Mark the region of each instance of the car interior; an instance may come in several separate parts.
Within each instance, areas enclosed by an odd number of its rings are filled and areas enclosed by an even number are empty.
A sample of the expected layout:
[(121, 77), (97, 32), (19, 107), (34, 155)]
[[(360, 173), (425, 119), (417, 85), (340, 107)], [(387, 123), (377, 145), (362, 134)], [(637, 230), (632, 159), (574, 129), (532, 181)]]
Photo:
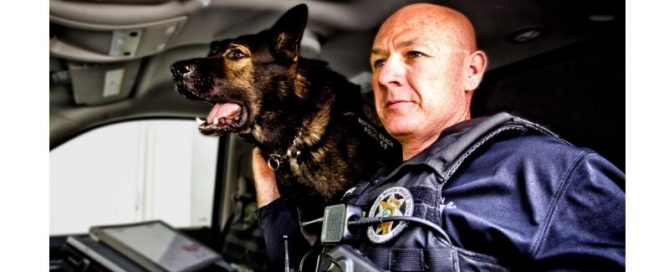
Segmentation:
[[(361, 87), (363, 94), (371, 98), (369, 54), (375, 32), (386, 17), (403, 5), (416, 2), (429, 2), (452, 7), (469, 17), (476, 30), (478, 46), (488, 55), (489, 63), (482, 84), (474, 93), (472, 108), (473, 117), (489, 115), (502, 111), (509, 112), (544, 125), (574, 145), (586, 147), (600, 153), (625, 172), (625, 3), (621, 0), (564, 1), (554, 0), (409, 1), (405, 0), (294, 0), (274, 1), (252, 0), (49, 0), (49, 129), (50, 149), (53, 154), (79, 137), (103, 128), (127, 122), (159, 120), (181, 120), (196, 134), (195, 118), (208, 115), (211, 105), (201, 101), (188, 100), (175, 91), (169, 66), (177, 61), (206, 55), (211, 41), (259, 32), (270, 27), (285, 11), (303, 2), (309, 7), (309, 18), (300, 48), (301, 57), (325, 60), (330, 67)], [(264, 255), (264, 243), (255, 218), (255, 202), (250, 164), (251, 145), (235, 135), (213, 138), (211, 188), (204, 193), (208, 195), (208, 219), (202, 224), (174, 226), (181, 232), (219, 253), (237, 271), (265, 271), (270, 269)], [(67, 245), (67, 237), (87, 235), (86, 230), (50, 232), (50, 271), (96, 271), (105, 269), (75, 259)], [(81, 171), (77, 165), (65, 163), (68, 170)], [(136, 221), (159, 219), (151, 216), (139, 216)], [(158, 176), (162, 169), (153, 169), (153, 175)], [(57, 220), (52, 209), (50, 222)], [(157, 139), (166, 134), (155, 133)], [(69, 190), (71, 194), (85, 194)]]

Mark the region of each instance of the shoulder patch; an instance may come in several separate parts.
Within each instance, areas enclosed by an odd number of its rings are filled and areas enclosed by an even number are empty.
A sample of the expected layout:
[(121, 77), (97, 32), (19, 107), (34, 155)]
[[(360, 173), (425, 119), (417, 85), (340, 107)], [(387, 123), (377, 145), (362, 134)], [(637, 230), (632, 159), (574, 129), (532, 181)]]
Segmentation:
[[(374, 202), (369, 212), (369, 217), (409, 216), (411, 216), (414, 208), (413, 197), (409, 191), (409, 190), (403, 187), (392, 187), (383, 191)], [(368, 227), (367, 231), (367, 235), (370, 241), (374, 243), (383, 243), (395, 237), (403, 230), (407, 227), (407, 222), (401, 221), (396, 221), (392, 222), (386, 222), (373, 226)]]

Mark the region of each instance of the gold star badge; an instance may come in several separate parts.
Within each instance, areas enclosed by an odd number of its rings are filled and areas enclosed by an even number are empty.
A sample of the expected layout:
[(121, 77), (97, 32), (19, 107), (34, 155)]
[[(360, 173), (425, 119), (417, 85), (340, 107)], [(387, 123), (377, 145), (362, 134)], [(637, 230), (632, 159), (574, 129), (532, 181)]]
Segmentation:
[[(387, 200), (379, 202), (379, 207), (377, 213), (381, 215), (381, 217), (398, 216), (402, 215), (400, 208), (404, 200), (395, 198), (393, 195), (386, 199)], [(385, 222), (380, 224), (377, 228), (377, 234), (384, 235), (388, 233), (392, 230), (393, 222)]]
[[(413, 212), (413, 197), (409, 191), (409, 190), (403, 187), (392, 187), (385, 190), (379, 194), (369, 211), (369, 217), (379, 217), (383, 218), (397, 216), (411, 216)], [(367, 230), (367, 236), (372, 243), (382, 243), (388, 241), (399, 234), (404, 229), (407, 227), (407, 223), (403, 221), (394, 221), (392, 222), (384, 222), (373, 226), (369, 226)]]

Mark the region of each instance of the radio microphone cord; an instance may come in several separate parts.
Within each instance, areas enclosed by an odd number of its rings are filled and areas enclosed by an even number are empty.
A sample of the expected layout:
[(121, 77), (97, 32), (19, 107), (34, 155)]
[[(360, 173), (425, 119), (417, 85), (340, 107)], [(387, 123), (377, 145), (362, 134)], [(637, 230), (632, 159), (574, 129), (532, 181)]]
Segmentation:
[[(370, 217), (364, 218), (354, 221), (347, 222), (348, 226), (370, 225), (393, 221), (406, 221), (420, 224), (425, 226), (433, 230), (443, 238), (450, 244), (452, 243), (449, 237), (443, 229), (437, 225), (431, 222), (424, 219), (408, 216), (390, 216), (388, 217)], [(313, 220), (303, 223), (303, 226), (307, 226), (313, 224), (322, 223), (324, 219), (322, 217), (317, 219)]]

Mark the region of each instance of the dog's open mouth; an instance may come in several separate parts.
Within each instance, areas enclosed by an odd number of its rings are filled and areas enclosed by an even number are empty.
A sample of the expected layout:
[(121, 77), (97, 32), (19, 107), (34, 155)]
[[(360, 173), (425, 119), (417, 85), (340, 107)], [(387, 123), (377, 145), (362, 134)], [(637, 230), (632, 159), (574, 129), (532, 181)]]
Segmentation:
[(205, 120), (198, 119), (199, 127), (200, 132), (206, 135), (216, 134), (221, 135), (234, 132), (240, 132), (245, 129), (245, 127), (248, 117), (248, 111), (245, 106), (235, 103), (216, 103)]

